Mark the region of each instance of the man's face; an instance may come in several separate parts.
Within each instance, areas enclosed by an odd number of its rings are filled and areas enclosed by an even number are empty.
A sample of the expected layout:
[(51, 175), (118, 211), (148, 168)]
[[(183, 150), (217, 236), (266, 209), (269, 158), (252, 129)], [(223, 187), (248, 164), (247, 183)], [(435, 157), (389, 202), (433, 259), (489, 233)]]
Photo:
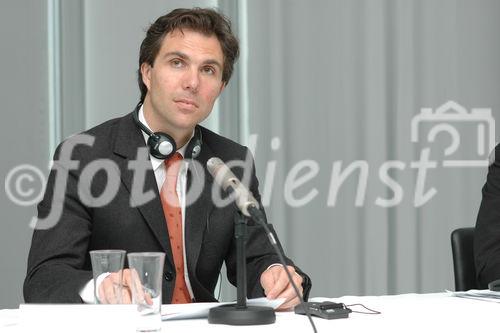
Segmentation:
[(183, 32), (176, 30), (166, 35), (162, 42), (162, 46), (152, 66), (144, 63), (140, 66), (144, 83), (148, 89), (144, 104), (146, 119), (154, 131), (162, 130), (170, 134), (191, 133), (194, 126), (204, 120), (210, 113), (216, 99), (225, 87), (222, 81), (223, 61), (223, 54), (220, 43), (214, 35), (209, 36), (190, 30), (184, 29)]

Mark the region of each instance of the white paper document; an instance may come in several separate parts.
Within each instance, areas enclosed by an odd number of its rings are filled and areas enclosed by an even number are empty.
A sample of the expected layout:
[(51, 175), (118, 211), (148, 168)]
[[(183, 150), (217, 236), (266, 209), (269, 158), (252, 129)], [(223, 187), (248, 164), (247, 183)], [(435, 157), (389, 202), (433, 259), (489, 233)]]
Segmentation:
[(496, 292), (492, 291), (485, 289), (487, 290), (471, 290), (462, 292), (458, 292), (448, 291), (446, 292), (452, 293), (453, 296), (465, 298), (478, 300), (485, 301), (500, 303), (500, 292)]
[[(162, 320), (177, 320), (184, 319), (207, 318), (209, 311), (211, 308), (227, 304), (236, 304), (236, 302), (207, 302), (205, 303), (175, 304), (163, 304), (161, 308)], [(264, 297), (260, 298), (252, 299), (247, 300), (247, 305), (252, 306), (266, 306), (275, 309), (285, 302), (285, 298), (270, 300)]]

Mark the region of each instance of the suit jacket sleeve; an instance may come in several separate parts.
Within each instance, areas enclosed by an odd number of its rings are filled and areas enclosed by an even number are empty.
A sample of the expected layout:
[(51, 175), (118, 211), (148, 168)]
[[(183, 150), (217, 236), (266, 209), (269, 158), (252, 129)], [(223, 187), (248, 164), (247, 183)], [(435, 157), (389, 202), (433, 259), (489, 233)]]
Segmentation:
[(474, 240), (474, 252), (477, 278), (480, 288), (487, 288), (487, 284), (492, 281), (500, 278), (500, 145), (497, 145), (494, 152), (495, 156), (493, 163), (489, 167), (486, 183), (482, 190), (482, 200), (477, 219)]
[[(265, 296), (260, 283), (260, 276), (271, 264), (280, 263), (279, 258), (271, 244), (262, 226), (251, 222), (247, 226), (247, 242), (246, 246), (247, 266), (247, 291), (248, 297), (253, 298)], [(259, 184), (255, 172), (255, 168), (252, 156), (247, 148), (246, 153), (246, 172), (251, 172), (249, 188), (261, 207), (261, 197), (258, 188)], [(228, 280), (234, 285), (236, 285), (236, 245), (233, 238), (232, 249), (226, 261)], [(303, 281), (302, 285), (304, 298), (307, 299), (311, 286), (311, 279), (299, 268), (290, 259), (285, 256), (285, 260), (288, 265), (294, 266), (298, 274), (303, 277)], [(280, 250), (284, 253), (278, 237), (276, 234), (272, 225), (268, 223), (268, 226), (277, 241)], [(237, 175), (245, 183), (245, 175)]]
[[(49, 214), (51, 209), (56, 209), (62, 205), (62, 213), (52, 228), (45, 230), (34, 230), (31, 247), (28, 258), (28, 267), (23, 289), (25, 301), (40, 303), (78, 303), (82, 301), (78, 293), (85, 283), (92, 279), (92, 271), (83, 269), (91, 230), (91, 218), (88, 210), (79, 200), (77, 187), (78, 177), (75, 170), (68, 170), (57, 161), (57, 157), (54, 157), (54, 165), (49, 176), (44, 197), (38, 206), (38, 218), (44, 218)], [(54, 199), (54, 192), (56, 180), (64, 172), (68, 172), (68, 177), (64, 195)]]

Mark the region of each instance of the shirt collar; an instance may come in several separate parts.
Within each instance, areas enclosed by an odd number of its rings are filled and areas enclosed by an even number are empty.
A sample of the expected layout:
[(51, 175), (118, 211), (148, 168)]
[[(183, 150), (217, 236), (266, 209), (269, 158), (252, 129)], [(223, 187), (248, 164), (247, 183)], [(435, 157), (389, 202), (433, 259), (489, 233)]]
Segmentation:
[[(161, 165), (165, 162), (164, 161), (163, 159), (159, 159), (150, 154), (150, 159), (152, 164), (153, 170), (155, 170)], [(146, 126), (149, 130), (153, 132), (147, 122), (144, 116), (143, 105), (141, 105), (138, 117), (140, 122)], [(188, 145), (187, 143), (186, 144), (177, 150), (177, 152), (181, 154), (184, 159), (186, 149)], [(141, 131), (143, 135), (143, 137), (147, 145), (147, 140), (149, 139), (149, 135), (147, 134), (143, 131)], [(195, 132), (193, 131), (190, 138), (188, 142), (193, 138)]]

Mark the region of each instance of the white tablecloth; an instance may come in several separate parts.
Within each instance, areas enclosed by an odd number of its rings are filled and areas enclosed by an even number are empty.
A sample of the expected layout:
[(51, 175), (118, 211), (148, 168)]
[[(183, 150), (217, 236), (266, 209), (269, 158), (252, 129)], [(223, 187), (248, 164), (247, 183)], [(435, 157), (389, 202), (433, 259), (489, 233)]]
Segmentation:
[[(319, 332), (475, 332), (500, 331), (498, 320), (500, 316), (500, 304), (496, 303), (454, 297), (445, 293), (436, 294), (408, 294), (392, 296), (346, 296), (339, 298), (314, 298), (315, 301), (329, 300), (348, 304), (361, 303), (369, 308), (382, 312), (378, 315), (351, 313), (348, 319), (325, 320), (318, 318), (313, 319)], [(272, 325), (252, 326), (237, 326), (215, 325), (208, 324), (207, 319), (168, 321), (162, 322), (162, 332), (284, 332), (312, 332), (310, 324), (305, 316), (297, 315), (291, 312), (278, 312), (276, 323)], [(20, 310), (0, 310), (0, 331), (6, 333), (23, 332), (20, 320)], [(51, 322), (41, 323), (34, 331), (41, 332), (50, 332)], [(93, 319), (86, 315), (83, 310), (81, 323), (92, 323)], [(74, 322), (72, 327), (67, 331), (75, 331), (79, 326), (79, 322)], [(366, 311), (360, 307), (352, 307), (353, 310)], [(95, 332), (99, 332), (99, 325), (96, 321)]]

